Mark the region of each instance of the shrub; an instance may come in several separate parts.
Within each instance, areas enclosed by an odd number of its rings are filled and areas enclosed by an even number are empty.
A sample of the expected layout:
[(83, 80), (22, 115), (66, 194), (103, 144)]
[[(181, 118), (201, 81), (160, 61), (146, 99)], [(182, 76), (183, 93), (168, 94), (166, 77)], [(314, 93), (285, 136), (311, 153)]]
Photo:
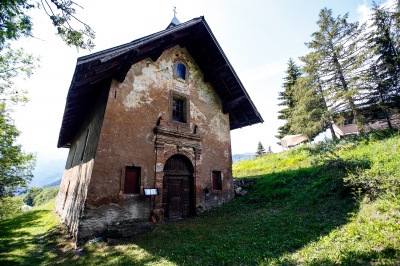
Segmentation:
[[(354, 160), (354, 158), (362, 158), (369, 161), (369, 167), (364, 167), (364, 165), (360, 165), (353, 171), (347, 171), (347, 175), (344, 179), (345, 184), (359, 194), (367, 194), (371, 200), (387, 194), (396, 195), (400, 193), (400, 165), (400, 137), (395, 135), (395, 131), (391, 130), (380, 132), (374, 132), (368, 135), (371, 141), (368, 141), (368, 145), (361, 145), (355, 149), (342, 155), (348, 160)], [(378, 138), (384, 140), (373, 140)], [(389, 136), (394, 136), (390, 138), (386, 138)]]
[(34, 200), (37, 195), (43, 190), (43, 188), (33, 187), (29, 189), (27, 194), (26, 195), (23, 199), (26, 205), (30, 206), (34, 206)]
[(37, 188), (35, 187), (30, 189), (28, 193), (24, 198), (23, 200), (27, 205), (32, 206), (37, 206), (46, 203), (57, 196), (59, 188), (60, 187), (41, 188)]
[(394, 194), (396, 195), (400, 193), (400, 173), (389, 173), (382, 169), (373, 169), (367, 170), (358, 168), (355, 173), (349, 173), (344, 179), (345, 184), (350, 187), (357, 191), (361, 192), (368, 195), (372, 200), (377, 198), (380, 194)]
[(368, 133), (364, 134), (361, 134), (361, 137), (368, 140), (375, 141), (387, 139), (400, 134), (400, 133), (399, 129), (391, 129), (386, 130), (373, 130)]
[(59, 187), (54, 187), (50, 188), (45, 188), (35, 197), (34, 202), (34, 206), (43, 205), (43, 204), (48, 202), (56, 197), (58, 193), (59, 189)]
[(22, 198), (18, 196), (13, 196), (15, 197), (5, 197), (0, 199), (0, 220), (12, 218), (13, 217), (20, 213), (23, 203)]

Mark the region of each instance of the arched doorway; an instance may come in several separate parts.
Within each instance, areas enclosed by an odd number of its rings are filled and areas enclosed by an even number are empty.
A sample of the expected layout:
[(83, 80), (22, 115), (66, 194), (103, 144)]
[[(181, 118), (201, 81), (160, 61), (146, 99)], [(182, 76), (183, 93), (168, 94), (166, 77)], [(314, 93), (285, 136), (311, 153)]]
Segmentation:
[(167, 161), (164, 167), (163, 190), (162, 201), (162, 205), (167, 219), (180, 219), (189, 216), (194, 213), (194, 188), (193, 167), (191, 161), (186, 157), (182, 155), (172, 155)]

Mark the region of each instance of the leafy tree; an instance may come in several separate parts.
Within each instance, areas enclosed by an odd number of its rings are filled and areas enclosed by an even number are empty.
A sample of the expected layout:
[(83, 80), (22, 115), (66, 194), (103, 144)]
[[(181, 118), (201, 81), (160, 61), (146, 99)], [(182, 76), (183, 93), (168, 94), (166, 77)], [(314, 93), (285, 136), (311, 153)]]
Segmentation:
[(16, 144), (16, 139), (20, 133), (16, 128), (8, 113), (4, 103), (0, 103), (0, 108), (0, 198), (7, 196), (12, 196), (14, 192), (26, 186), (27, 184), (33, 177), (32, 172), (35, 162), (34, 155), (23, 152), (20, 145)]
[(370, 53), (370, 58), (372, 58), (365, 83), (365, 87), (362, 104), (362, 112), (367, 122), (386, 121), (389, 128), (392, 128), (391, 118), (394, 113), (398, 113), (398, 109), (400, 105), (400, 97), (399, 93), (400, 81), (400, 56), (399, 58), (400, 48), (399, 43), (396, 38), (395, 22), (394, 15), (390, 7), (381, 7), (374, 3), (372, 10), (373, 11), (371, 21), (372, 21), (371, 30), (368, 36), (368, 46)]
[(43, 188), (37, 187), (33, 187), (29, 189), (27, 194), (23, 197), (23, 201), (25, 204), (33, 207), (35, 204), (35, 198), (36, 198), (38, 194), (42, 192)]
[(362, 39), (362, 33), (365, 27), (363, 24), (360, 28), (358, 22), (350, 24), (347, 20), (348, 14), (334, 18), (330, 9), (325, 8), (320, 11), (318, 23), (319, 30), (312, 34), (313, 40), (305, 45), (312, 49), (315, 55), (319, 56), (318, 61), (320, 65), (318, 72), (319, 77), (323, 90), (327, 91), (326, 95), (330, 98), (328, 100), (332, 112), (338, 114), (342, 114), (349, 111), (358, 123), (362, 123), (362, 118), (357, 107), (357, 103), (360, 86), (360, 78), (363, 74), (364, 61), (365, 61), (362, 51), (363, 40)]
[(10, 104), (16, 104), (20, 102), (24, 102), (28, 101), (27, 92), (19, 89), (15, 87), (14, 83), (14, 79), (18, 77), (28, 78), (33, 72), (37, 67), (39, 59), (32, 55), (25, 53), (23, 49), (12, 50), (9, 44), (6, 44), (4, 48), (2, 53), (0, 53), (0, 101)]
[(265, 153), (265, 149), (260, 141), (259, 143), (258, 141), (257, 153), (256, 151), (256, 156), (259, 157), (265, 154), (266, 152)]
[[(79, 6), (75, 2), (68, 0), (42, 0), (38, 3), (31, 0), (8, 0), (1, 3), (0, 16), (0, 100), (16, 103), (23, 101), (27, 101), (26, 91), (15, 88), (13, 80), (17, 77), (24, 76), (29, 77), (38, 66), (38, 58), (26, 53), (21, 49), (13, 50), (9, 41), (17, 41), (21, 36), (32, 37), (33, 24), (31, 18), (28, 14), (29, 10), (36, 8), (42, 8), (56, 28), (58, 34), (67, 45), (83, 49), (91, 49), (95, 46), (92, 41), (95, 36), (93, 31), (90, 27), (75, 16), (75, 6)], [(73, 25), (82, 25), (84, 29), (76, 29), (72, 26), (71, 22), (78, 22)]]
[(294, 133), (291, 130), (290, 120), (295, 104), (293, 97), (294, 92), (293, 89), (297, 79), (301, 76), (300, 67), (294, 62), (291, 57), (288, 62), (288, 68), (285, 73), (286, 73), (286, 77), (284, 79), (283, 87), (285, 91), (279, 92), (278, 99), (282, 101), (279, 105), (282, 106), (286, 106), (285, 108), (279, 111), (278, 119), (286, 120), (286, 123), (282, 126), (278, 128), (278, 135), (274, 136), (279, 139), (280, 139), (289, 134)]
[[(3, 2), (2, 0), (0, 12), (0, 50), (2, 50), (6, 42), (10, 40), (17, 40), (22, 36), (30, 37), (32, 34), (33, 24), (31, 18), (28, 14), (28, 11), (35, 8), (42, 8), (49, 18), (56, 29), (57, 33), (68, 46), (74, 46), (78, 48), (91, 50), (94, 46), (92, 41), (95, 37), (95, 33), (88, 25), (75, 16), (76, 12), (75, 7), (80, 7), (78, 4), (70, 0), (43, 0), (36, 2), (32, 0), (8, 0)], [(79, 29), (75, 29), (72, 25), (80, 24), (83, 28)]]
[(22, 198), (19, 196), (15, 197), (8, 197), (0, 198), (0, 220), (7, 219), (11, 218), (21, 213), (21, 208), (23, 204)]
[(57, 196), (59, 189), (58, 185), (57, 187), (40, 188), (36, 187), (30, 188), (28, 192), (23, 199), (26, 205), (33, 206), (31, 207), (41, 205), (49, 201)]
[[(95, 36), (93, 31), (90, 27), (75, 16), (75, 8), (79, 5), (70, 0), (42, 0), (37, 2), (32, 0), (7, 0), (1, 2), (0, 15), (0, 199), (8, 196), (12, 196), (14, 191), (25, 187), (32, 177), (32, 171), (36, 160), (32, 154), (27, 154), (22, 151), (21, 146), (16, 143), (16, 139), (20, 134), (10, 117), (11, 107), (14, 104), (27, 101), (26, 91), (18, 89), (14, 85), (14, 79), (23, 76), (29, 77), (37, 67), (38, 59), (35, 57), (26, 53), (21, 49), (12, 49), (10, 41), (17, 41), (21, 36), (32, 37), (33, 24), (31, 18), (28, 14), (29, 10), (36, 8), (42, 8), (50, 19), (57, 32), (66, 45), (70, 46), (74, 46), (78, 49), (91, 49), (95, 46), (92, 41)], [(80, 29), (72, 27), (78, 25), (84, 27)]]

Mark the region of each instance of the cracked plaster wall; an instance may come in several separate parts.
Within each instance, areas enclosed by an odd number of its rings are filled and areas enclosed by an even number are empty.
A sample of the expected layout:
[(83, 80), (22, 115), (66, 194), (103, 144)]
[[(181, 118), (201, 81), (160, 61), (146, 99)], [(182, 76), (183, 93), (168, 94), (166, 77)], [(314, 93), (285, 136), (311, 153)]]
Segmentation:
[[(156, 62), (146, 59), (139, 62), (132, 66), (123, 83), (119, 83), (113, 80), (108, 94), (107, 104), (101, 129), (86, 198), (79, 229), (79, 238), (89, 237), (96, 232), (103, 232), (111, 224), (121, 221), (132, 219), (145, 221), (150, 219), (151, 209), (154, 208), (150, 200), (139, 195), (128, 195), (123, 193), (124, 187), (124, 170), (126, 166), (136, 166), (141, 168), (141, 187), (156, 187), (156, 172), (162, 171), (163, 164), (157, 163), (155, 148), (156, 134), (153, 129), (161, 115), (165, 128), (185, 133), (193, 133), (197, 126), (197, 132), (201, 137), (201, 146), (202, 152), (198, 159), (200, 163), (195, 182), (195, 206), (203, 210), (215, 207), (233, 198), (231, 163), (229, 116), (222, 113), (222, 104), (218, 96), (210, 85), (203, 82), (203, 75), (185, 48), (175, 46), (165, 51)], [(171, 121), (171, 91), (185, 97), (190, 111), (185, 124)], [(177, 62), (183, 62), (187, 67), (187, 77), (185, 82), (174, 78), (174, 67)], [(221, 171), (223, 191), (212, 191), (212, 170)], [(165, 158), (179, 152), (176, 142), (166, 143), (165, 150)], [(187, 146), (183, 142), (181, 149), (193, 161), (195, 156), (193, 147)]]

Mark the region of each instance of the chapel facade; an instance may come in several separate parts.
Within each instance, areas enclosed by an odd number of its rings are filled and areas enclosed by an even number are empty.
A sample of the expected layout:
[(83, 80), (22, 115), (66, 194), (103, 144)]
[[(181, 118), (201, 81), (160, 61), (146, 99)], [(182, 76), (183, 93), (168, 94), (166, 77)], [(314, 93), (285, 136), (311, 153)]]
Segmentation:
[(261, 117), (204, 19), (200, 17), (184, 23), (176, 23), (175, 19), (165, 30), (110, 49), (79, 58), (68, 94), (58, 143), (58, 147), (70, 148), (55, 208), (77, 241), (99, 235), (130, 236), (150, 229), (155, 221), (182, 219), (221, 205), (233, 198), (231, 146), (230, 130), (262, 122)]

